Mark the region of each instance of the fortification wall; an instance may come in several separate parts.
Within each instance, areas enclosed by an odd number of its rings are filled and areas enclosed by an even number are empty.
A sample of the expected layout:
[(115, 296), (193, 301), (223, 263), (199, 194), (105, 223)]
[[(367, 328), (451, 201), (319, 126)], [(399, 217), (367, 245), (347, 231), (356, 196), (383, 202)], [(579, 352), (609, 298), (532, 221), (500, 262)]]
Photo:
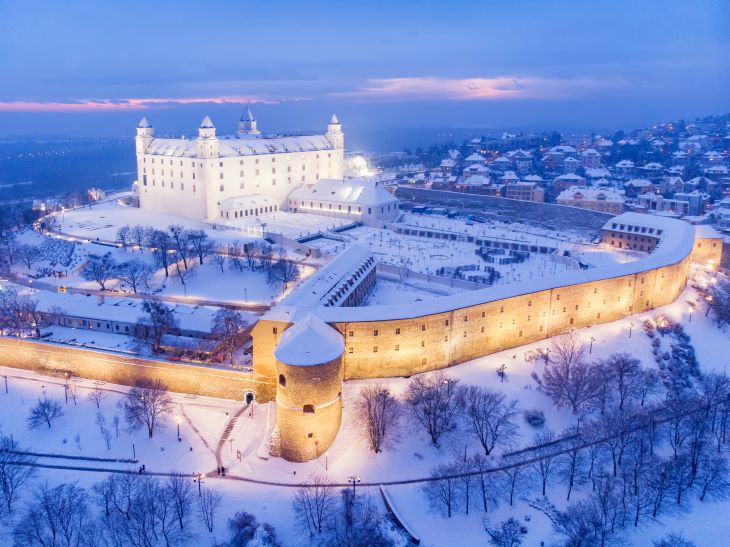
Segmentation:
[(160, 379), (174, 392), (242, 401), (247, 390), (254, 391), (259, 401), (273, 400), (275, 389), (273, 376), (268, 377), (257, 374), (232, 371), (208, 367), (145, 359), (47, 343), (34, 340), (0, 337), (0, 365), (54, 375), (70, 374), (78, 377), (132, 386), (141, 378)]

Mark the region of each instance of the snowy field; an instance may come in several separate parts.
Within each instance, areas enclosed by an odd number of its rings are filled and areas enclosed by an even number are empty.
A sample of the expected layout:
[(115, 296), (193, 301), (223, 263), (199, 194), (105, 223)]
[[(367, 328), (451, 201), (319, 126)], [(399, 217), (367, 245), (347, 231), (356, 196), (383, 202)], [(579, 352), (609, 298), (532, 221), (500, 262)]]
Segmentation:
[(63, 233), (90, 240), (115, 241), (118, 228), (124, 225), (134, 226), (139, 225), (165, 230), (172, 224), (178, 224), (187, 229), (203, 229), (215, 241), (228, 242), (236, 240), (247, 241), (260, 238), (263, 223), (267, 232), (280, 233), (293, 239), (348, 224), (352, 221), (337, 218), (301, 213), (275, 212), (248, 219), (227, 220), (217, 224), (215, 229), (209, 224), (164, 213), (147, 211), (139, 208), (128, 206), (116, 201), (109, 201), (86, 208), (81, 208), (57, 214)]
[[(30, 405), (45, 392), (50, 397), (64, 401), (63, 381), (7, 368), (10, 394), (0, 393), (0, 428), (33, 451), (74, 456), (130, 458), (134, 453), (149, 472), (180, 471), (186, 473), (215, 470), (215, 452), (222, 433), (237, 405), (232, 402), (175, 395), (176, 414), (182, 418), (181, 431), (183, 442), (178, 444), (173, 422), (164, 432), (150, 440), (142, 433), (119, 432), (107, 450), (96, 425), (96, 408), (85, 396), (95, 384), (87, 380), (70, 382), (79, 402), (64, 404), (65, 415), (50, 428), (29, 432), (24, 422)], [(476, 453), (481, 449), (471, 437), (461, 434), (442, 440), (441, 448), (433, 448), (422, 429), (402, 421), (397, 442), (377, 456), (369, 451), (351, 410), (361, 387), (374, 381), (353, 381), (345, 384), (343, 423), (337, 438), (324, 457), (300, 465), (277, 458), (261, 459), (259, 447), (267, 427), (268, 405), (255, 405), (251, 414), (241, 415), (220, 451), (221, 461), (232, 477), (295, 484), (315, 472), (325, 472), (331, 480), (344, 482), (348, 476), (357, 475), (368, 484), (426, 477), (432, 468), (462, 452)], [(655, 367), (650, 340), (639, 326), (641, 321), (662, 314), (682, 324), (693, 342), (702, 371), (724, 370), (727, 363), (717, 357), (730, 354), (730, 337), (712, 324), (699, 309), (690, 322), (687, 303), (696, 299), (695, 290), (689, 288), (674, 304), (639, 316), (581, 330), (579, 334), (586, 346), (595, 338), (589, 359), (603, 358), (616, 351), (628, 351), (648, 367)], [(517, 400), (521, 409), (536, 407), (545, 413), (546, 426), (558, 432), (576, 423), (576, 417), (568, 410), (557, 411), (531, 377), (532, 371), (542, 375), (544, 362), (528, 358), (531, 353), (548, 346), (546, 340), (478, 359), (449, 369), (448, 374), (464, 384), (488, 385)], [(275, 526), (284, 546), (311, 545), (306, 536), (295, 530), (291, 505), (294, 488), (258, 485), (215, 477), (206, 478), (206, 485), (223, 493), (225, 502), (215, 523), (219, 541), (227, 517), (241, 507)], [(450, 519), (431, 513), (419, 485), (394, 485), (386, 487), (401, 514), (421, 538), (424, 546), (484, 545), (483, 513), (477, 510), (468, 516), (458, 512)], [(644, 546), (669, 532), (680, 532), (703, 547), (725, 546), (730, 524), (723, 516), (730, 508), (730, 502), (700, 502), (692, 495), (689, 509), (673, 515), (662, 515), (655, 523), (646, 518), (638, 530), (629, 529), (620, 539), (622, 544)], [(524, 545), (549, 545), (556, 541), (546, 516), (519, 500), (512, 508), (503, 501), (487, 515), (491, 523), (514, 516), (529, 528)], [(53, 483), (76, 479), (85, 487), (104, 476), (94, 471), (43, 470), (40, 477)], [(116, 405), (126, 388), (105, 384), (110, 393), (100, 409), (109, 424), (120, 412)], [(548, 498), (560, 508), (565, 506), (565, 487), (556, 480), (549, 483)], [(520, 446), (531, 443), (535, 430), (520, 418)], [(377, 380), (399, 394), (406, 390), (407, 378)], [(130, 464), (83, 463), (83, 467), (130, 467)], [(41, 463), (76, 465), (72, 460), (40, 458)], [(580, 482), (571, 501), (584, 495), (590, 486)], [(505, 364), (507, 381), (501, 383), (495, 369)], [(382, 512), (383, 508), (375, 488), (360, 488), (370, 491)], [(207, 532), (199, 531), (198, 542), (207, 542)], [(236, 459), (236, 450), (242, 451), (242, 462)], [(538, 498), (534, 488), (529, 497)]]

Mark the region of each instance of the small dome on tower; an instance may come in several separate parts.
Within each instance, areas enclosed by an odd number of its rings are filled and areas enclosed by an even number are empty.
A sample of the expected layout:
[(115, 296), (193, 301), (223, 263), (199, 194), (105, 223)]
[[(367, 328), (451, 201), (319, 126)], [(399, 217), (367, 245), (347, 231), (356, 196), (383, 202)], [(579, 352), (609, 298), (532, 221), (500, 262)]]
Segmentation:
[(214, 128), (214, 126), (209, 116), (205, 116), (205, 117), (201, 123), (200, 128)]
[(149, 122), (146, 117), (143, 117), (140, 121), (138, 125), (138, 128), (151, 128), (152, 126)]
[(240, 121), (247, 122), (255, 121), (255, 118), (249, 106), (246, 110), (244, 113), (241, 117)]

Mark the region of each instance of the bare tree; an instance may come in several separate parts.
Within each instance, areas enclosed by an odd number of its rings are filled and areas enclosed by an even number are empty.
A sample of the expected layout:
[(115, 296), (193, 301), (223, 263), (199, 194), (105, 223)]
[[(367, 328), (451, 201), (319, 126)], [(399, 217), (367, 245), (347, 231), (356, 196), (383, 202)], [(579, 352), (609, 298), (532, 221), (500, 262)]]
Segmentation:
[(473, 475), (475, 480), (477, 491), (481, 499), (484, 512), (488, 511), (489, 506), (496, 506), (497, 504), (495, 473), (492, 472), (487, 457), (478, 454), (470, 459), (470, 471)]
[(116, 273), (117, 278), (131, 287), (135, 295), (141, 286), (149, 287), (149, 282), (154, 272), (150, 266), (142, 260), (135, 258), (119, 264)]
[(184, 294), (186, 294), (188, 282), (193, 278), (195, 274), (195, 270), (192, 264), (190, 268), (180, 267), (180, 260), (174, 262), (172, 266), (173, 270), (173, 274), (175, 278), (177, 278), (183, 287), (184, 291)]
[(216, 247), (214, 242), (210, 240), (205, 231), (201, 230), (192, 230), (187, 232), (187, 238), (193, 252), (198, 257), (199, 265), (203, 264), (205, 258), (215, 252)]
[(516, 400), (508, 402), (504, 394), (491, 389), (472, 385), (459, 388), (459, 405), (463, 419), (482, 445), (486, 455), (489, 455), (496, 445), (500, 443), (509, 443), (518, 433), (517, 419), (518, 413)]
[(727, 458), (723, 455), (712, 454), (703, 457), (700, 463), (696, 477), (696, 485), (697, 491), (700, 501), (704, 501), (706, 498), (713, 499), (725, 499), (730, 493), (730, 483), (728, 479), (729, 472)]
[(2, 496), (2, 507), (0, 510), (0, 516), (5, 510), (8, 514), (12, 511), (14, 502), (20, 489), (34, 476), (35, 472), (33, 465), (36, 461), (35, 458), (24, 453), (13, 438), (8, 436), (2, 435), (0, 438), (0, 493)]
[(568, 439), (566, 452), (561, 456), (560, 467), (560, 474), (568, 484), (567, 501), (569, 500), (577, 478), (581, 474), (584, 464), (585, 459), (582, 450), (583, 439), (578, 428), (570, 428), (563, 433), (563, 437)]
[(242, 257), (246, 260), (248, 269), (253, 270), (255, 266), (256, 261), (260, 255), (261, 244), (257, 241), (255, 241), (242, 246)]
[(190, 511), (195, 496), (193, 484), (189, 477), (179, 473), (175, 473), (166, 480), (165, 487), (167, 492), (172, 502), (175, 513), (177, 517), (180, 529), (183, 530), (186, 518)]
[(560, 511), (546, 499), (529, 502), (531, 506), (543, 512), (550, 519), (554, 533), (564, 537), (566, 547), (579, 547), (596, 545), (595, 541), (589, 542), (595, 535), (596, 520), (594, 511), (590, 500), (583, 500), (570, 506), (564, 511)]
[(232, 537), (227, 544), (230, 547), (246, 547), (256, 537), (262, 546), (266, 546), (277, 547), (276, 533), (272, 526), (265, 523), (259, 524), (255, 516), (244, 511), (238, 511), (228, 521), (228, 526), (232, 533)]
[(189, 232), (184, 229), (182, 225), (174, 224), (167, 227), (172, 241), (172, 245), (178, 256), (183, 262), (184, 268), (188, 270), (188, 264), (187, 260), (190, 255), (192, 249), (188, 238)]
[(559, 462), (559, 457), (555, 449), (552, 445), (556, 438), (552, 430), (547, 430), (536, 435), (534, 442), (535, 446), (533, 451), (535, 459), (532, 465), (533, 469), (537, 472), (540, 478), (542, 487), (542, 496), (546, 496), (546, 490), (547, 484), (550, 478), (557, 469)]
[(38, 247), (36, 246), (26, 244), (22, 244), (18, 246), (15, 254), (22, 264), (24, 264), (28, 270), (32, 269), (33, 264), (37, 263), (42, 258)]
[(117, 274), (117, 265), (109, 252), (103, 255), (89, 254), (87, 263), (83, 266), (82, 276), (87, 280), (96, 282), (102, 291), (106, 289), (106, 283), (115, 278)]
[(0, 234), (0, 248), (2, 251), (2, 259), (10, 266), (12, 266), (17, 255), (20, 244), (14, 232), (3, 230)]
[(721, 329), (725, 329), (730, 323), (730, 282), (725, 278), (716, 278), (720, 281), (712, 285), (706, 298), (708, 307), (708, 311), (712, 311), (715, 322)]
[(485, 523), (485, 529), (490, 539), (490, 544), (494, 547), (518, 547), (522, 545), (524, 537), (527, 533), (527, 528), (514, 518), (510, 518), (492, 527)]
[(509, 505), (513, 507), (515, 495), (520, 494), (523, 488), (524, 479), (527, 469), (525, 466), (518, 463), (512, 463), (508, 461), (503, 461), (502, 472), (506, 481), (506, 485), (508, 492)]
[(226, 253), (231, 267), (236, 269), (241, 273), (244, 269), (244, 264), (243, 259), (246, 246), (241, 244), (239, 241), (234, 241), (227, 246)]
[(126, 251), (128, 247), (132, 245), (131, 229), (129, 225), (123, 225), (118, 229), (116, 233), (116, 237), (117, 241), (121, 244), (123, 250)]
[(658, 372), (654, 369), (642, 369), (639, 385), (639, 394), (640, 404), (643, 408), (648, 397), (658, 391), (660, 387), (660, 377)]
[(173, 402), (168, 393), (166, 385), (160, 380), (141, 379), (127, 394), (122, 402), (122, 406), (126, 423), (132, 429), (146, 428), (150, 439), (155, 431), (164, 426), (165, 421), (172, 412), (174, 407)]
[(130, 230), (130, 244), (139, 248), (142, 253), (145, 245), (148, 239), (148, 229), (143, 226), (139, 225), (134, 225)]
[(151, 229), (146, 232), (146, 243), (152, 248), (154, 256), (158, 264), (165, 269), (165, 277), (169, 277), (170, 257), (171, 253), (174, 249), (174, 244), (170, 236), (167, 232), (155, 229)]
[(155, 300), (144, 301), (142, 308), (146, 315), (139, 318), (135, 329), (135, 334), (139, 340), (149, 344), (152, 352), (156, 354), (162, 351), (161, 347), (162, 337), (167, 334), (175, 334), (178, 330), (178, 322), (174, 311), (163, 303)]
[(99, 428), (100, 433), (106, 444), (107, 450), (111, 450), (111, 438), (112, 440), (111, 432), (108, 427), (104, 416), (101, 411), (97, 411), (96, 419), (96, 423)]
[(458, 410), (456, 385), (459, 381), (448, 377), (442, 371), (433, 374), (416, 376), (409, 383), (404, 397), (414, 419), (426, 429), (433, 445), (438, 447), (438, 440), (443, 434), (456, 429), (456, 417)]
[(296, 263), (286, 260), (281, 260), (274, 263), (272, 267), (269, 269), (270, 273), (270, 281), (273, 283), (280, 283), (283, 289), (287, 288), (289, 284), (299, 279), (299, 268)]
[(215, 516), (222, 499), (222, 495), (212, 489), (203, 489), (200, 496), (198, 496), (198, 502), (199, 512), (204, 523), (209, 532), (213, 532)]
[(43, 484), (27, 507), (13, 531), (15, 545), (32, 546), (69, 546), (90, 547), (96, 544), (94, 536), (94, 526), (89, 521), (89, 509), (86, 490), (73, 484), (62, 484), (52, 489), (48, 484)]
[(556, 352), (558, 357), (563, 354), (566, 358), (551, 358), (549, 365), (545, 367), (543, 378), (543, 389), (557, 407), (569, 406), (574, 413), (587, 410), (601, 392), (599, 382), (592, 365), (581, 359), (577, 360), (569, 360), (578, 358), (582, 355), (582, 351), (571, 352), (565, 348), (562, 353)]
[(399, 420), (401, 409), (400, 404), (387, 387), (382, 385), (366, 385), (360, 392), (355, 409), (357, 419), (364, 431), (364, 435), (368, 442), (371, 449), (374, 453), (380, 453), (394, 435)]
[(670, 533), (665, 536), (659, 540), (653, 542), (653, 547), (698, 547), (695, 543), (684, 538), (685, 537), (681, 534)]
[(223, 246), (219, 245), (216, 246), (211, 255), (213, 263), (217, 265), (220, 269), (223, 274), (225, 265), (227, 261), (227, 249)]
[(265, 242), (259, 242), (259, 253), (258, 257), (261, 269), (267, 272), (269, 272), (271, 268), (274, 254), (273, 247), (269, 244)]
[(340, 497), (341, 503), (333, 512), (326, 526), (329, 538), (325, 539), (324, 544), (333, 547), (349, 547), (377, 545), (390, 545), (391, 541), (386, 538), (378, 525), (380, 516), (369, 495), (356, 495), (350, 488), (342, 489)]
[(613, 381), (619, 409), (623, 409), (626, 402), (632, 401), (641, 397), (641, 386), (643, 379), (642, 371), (640, 361), (627, 353), (613, 353), (606, 359), (605, 364)]
[(449, 464), (441, 464), (432, 471), (430, 475), (430, 481), (425, 483), (422, 489), (433, 511), (451, 518), (452, 514), (455, 510), (455, 506), (457, 501), (457, 480), (456, 476), (457, 471), (453, 465)]
[(57, 418), (61, 417), (64, 413), (60, 402), (54, 399), (48, 399), (44, 397), (43, 399), (39, 399), (37, 404), (32, 408), (27, 421), (30, 429), (35, 429), (39, 427), (43, 424), (47, 424), (48, 428), (50, 429), (53, 421)]
[(212, 324), (211, 333), (217, 338), (220, 348), (228, 355), (230, 365), (234, 366), (234, 352), (243, 345), (247, 327), (248, 325), (240, 312), (224, 308), (221, 308), (214, 314)]
[(301, 528), (308, 531), (310, 536), (323, 531), (327, 519), (332, 512), (334, 503), (334, 490), (328, 483), (328, 477), (324, 474), (313, 474), (302, 487), (298, 488), (294, 498), (293, 507), (296, 518)]
[(97, 409), (100, 409), (101, 404), (108, 396), (107, 390), (102, 389), (98, 384), (88, 393), (88, 399), (94, 402)]

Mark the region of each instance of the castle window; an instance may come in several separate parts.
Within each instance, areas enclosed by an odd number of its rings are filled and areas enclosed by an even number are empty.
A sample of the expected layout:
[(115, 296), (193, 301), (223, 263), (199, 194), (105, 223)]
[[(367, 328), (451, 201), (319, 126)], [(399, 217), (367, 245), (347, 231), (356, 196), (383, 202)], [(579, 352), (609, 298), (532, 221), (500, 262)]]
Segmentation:
[[(312, 413), (312, 415), (315, 411), (314, 405), (310, 404), (303, 406), (303, 412), (306, 413)], [(311, 437), (311, 432), (310, 435)]]
[(379, 334), (377, 329), (376, 328), (373, 332), (373, 336), (378, 336), (378, 334)]
[(351, 345), (348, 349), (348, 353), (351, 354), (355, 353), (354, 352), (354, 350), (352, 346)]
[(464, 322), (468, 322), (468, 316), (464, 316)]
[(398, 344), (396, 344), (395, 347), (395, 351), (399, 351), (400, 348)]
[(576, 312), (579, 308), (579, 305), (576, 304), (575, 307)]
[(373, 349), (373, 353), (377, 353), (378, 351), (378, 346), (374, 346)]
[(467, 331), (464, 331), (463, 336), (465, 339), (467, 336)]
[(422, 324), (421, 329), (423, 331), (427, 330), (426, 329), (426, 325), (424, 324)]
[(486, 313), (484, 311), (481, 313), (481, 317), (484, 318), (486, 317)]
[(521, 329), (518, 334), (519, 337), (522, 337), (523, 336), (523, 332)]
[(570, 318), (570, 323), (571, 325), (574, 324), (574, 318)]
[(354, 331), (350, 330), (348, 333), (349, 338), (350, 337), (354, 337)]
[(532, 303), (532, 300), (529, 300), (528, 303), (528, 307), (531, 307)]
[(448, 336), (445, 336), (444, 338), (444, 342), (448, 342)]
[(484, 333), (485, 329), (482, 325), (481, 329), (481, 333)]
[(224, 185), (220, 185), (219, 190), (221, 192), (225, 191), (224, 190)]
[(224, 179), (224, 174), (222, 171), (219, 175), (219, 179)]
[(395, 329), (395, 334), (398, 335), (400, 335), (401, 331), (400, 327)]
[(427, 358), (423, 357), (425, 358), (422, 358), (421, 362), (422, 366), (425, 366), (427, 363)]
[(272, 331), (274, 335), (278, 334), (278, 327), (274, 327), (273, 326)]
[(425, 342), (423, 339), (421, 342), (421, 347), (425, 347)]
[(504, 308), (502, 305), (500, 308), (500, 313), (504, 313)]
[(447, 318), (445, 321), (445, 326), (449, 326), (449, 321)]
[(280, 374), (278, 378), (279, 385), (286, 387), (286, 379), (284, 375), (282, 374)]
[(223, 167), (223, 162), (221, 162), (223, 161), (219, 162), (219, 167)]

